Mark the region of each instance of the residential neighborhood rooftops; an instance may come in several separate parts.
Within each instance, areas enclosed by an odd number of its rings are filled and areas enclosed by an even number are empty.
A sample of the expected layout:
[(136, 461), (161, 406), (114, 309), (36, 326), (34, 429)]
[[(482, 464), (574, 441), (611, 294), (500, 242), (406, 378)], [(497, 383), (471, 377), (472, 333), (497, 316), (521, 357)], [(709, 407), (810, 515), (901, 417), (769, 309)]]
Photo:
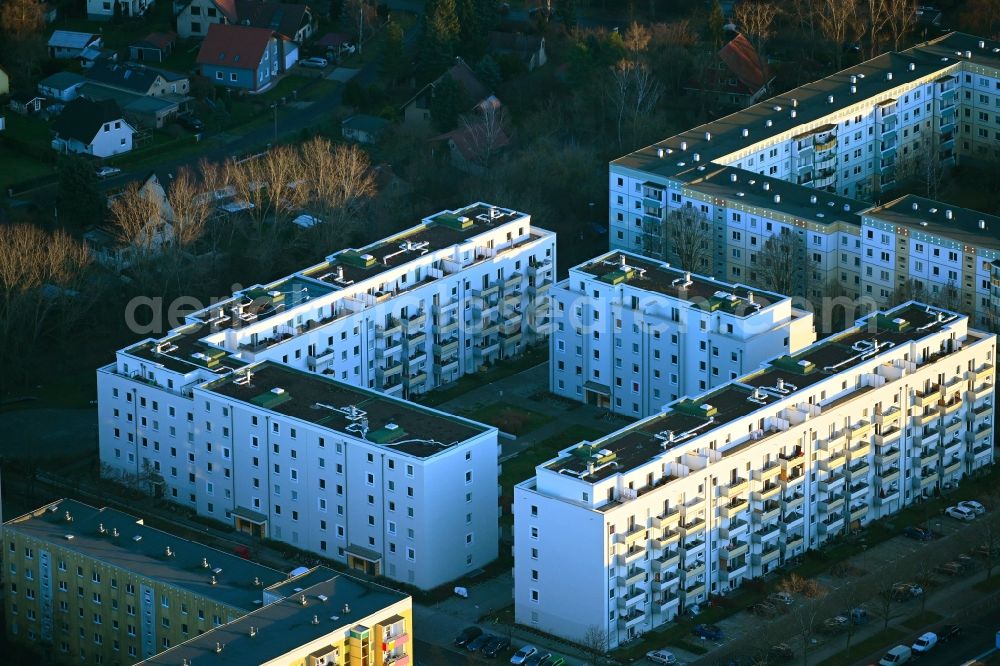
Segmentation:
[(282, 591), (284, 598), (151, 657), (141, 664), (177, 666), (221, 661), (234, 664), (251, 664), (266, 663), (334, 632), (346, 630), (364, 619), (407, 599), (406, 595), (384, 587), (348, 576), (323, 567), (318, 568), (269, 591)]
[(785, 300), (783, 296), (737, 284), (728, 283), (675, 268), (664, 262), (657, 261), (622, 251), (613, 251), (570, 269), (589, 274), (608, 284), (621, 284), (691, 302), (710, 312), (721, 311), (738, 316), (748, 316), (780, 300)]
[(308, 6), (304, 4), (295, 4), (284, 2), (249, 0), (236, 0), (236, 10), (241, 23), (256, 27), (269, 29), (287, 38), (293, 38), (297, 32), (309, 19), (309, 13)]
[[(778, 357), (763, 368), (693, 398), (683, 398), (665, 407), (663, 411), (594, 441), (576, 445), (540, 467), (594, 482), (646, 463), (662, 453), (775, 402), (788, 398), (816, 383), (876, 357), (894, 347), (921, 339), (953, 324), (961, 316), (911, 301), (885, 313), (875, 313), (845, 332), (817, 342), (792, 356)], [(781, 431), (766, 418), (760, 432), (746, 440), (739, 440), (718, 449), (724, 456)], [(871, 387), (856, 386), (849, 397), (856, 397)], [(943, 347), (938, 355), (949, 353)]]
[(146, 46), (161, 49), (165, 49), (171, 46), (177, 39), (177, 34), (171, 31), (169, 32), (154, 32), (147, 35), (142, 39), (132, 44), (139, 46)]
[(865, 217), (887, 222), (908, 228), (911, 234), (924, 233), (951, 239), (977, 246), (1000, 250), (1000, 217), (913, 195), (906, 195), (883, 205), (865, 211)]
[(3, 527), (63, 548), (78, 552), (94, 559), (244, 611), (252, 610), (262, 602), (264, 588), (287, 578), (286, 574), (223, 551), (145, 525), (142, 519), (110, 508), (99, 508), (64, 498), (8, 522)]
[(766, 85), (768, 80), (765, 66), (755, 48), (745, 36), (740, 33), (724, 45), (719, 52), (719, 56), (722, 61), (736, 77), (746, 92), (751, 94), (756, 92)]
[(246, 26), (238, 24), (213, 24), (209, 26), (208, 32), (200, 48), (197, 58), (197, 63), (203, 65), (212, 65), (243, 69), (254, 69), (259, 65), (261, 58), (274, 34), (272, 30), (263, 28)]
[(86, 82), (86, 78), (74, 72), (61, 71), (44, 78), (38, 82), (38, 89), (45, 88), (59, 90), (65, 90), (72, 87)]
[(389, 125), (389, 121), (381, 117), (364, 114), (355, 114), (342, 121), (342, 126), (352, 129), (369, 133), (376, 134), (382, 131)]
[(99, 62), (87, 71), (86, 78), (90, 81), (146, 95), (159, 77), (168, 82), (188, 78), (184, 75), (135, 64), (122, 64), (114, 62)]
[(113, 122), (122, 120), (122, 113), (117, 103), (111, 100), (95, 101), (83, 98), (78, 98), (68, 103), (63, 111), (52, 124), (53, 129), (61, 138), (75, 139), (85, 144), (90, 144), (105, 123)]
[(101, 39), (99, 34), (61, 30), (55, 30), (48, 41), (48, 46), (56, 48), (77, 49), (82, 49), (93, 42)]
[(243, 372), (203, 385), (204, 390), (253, 405), (263, 409), (302, 420), (376, 444), (391, 450), (421, 458), (429, 457), (487, 431), (490, 427), (424, 407), (371, 390), (360, 388), (319, 375), (296, 370), (271, 361), (248, 366)]

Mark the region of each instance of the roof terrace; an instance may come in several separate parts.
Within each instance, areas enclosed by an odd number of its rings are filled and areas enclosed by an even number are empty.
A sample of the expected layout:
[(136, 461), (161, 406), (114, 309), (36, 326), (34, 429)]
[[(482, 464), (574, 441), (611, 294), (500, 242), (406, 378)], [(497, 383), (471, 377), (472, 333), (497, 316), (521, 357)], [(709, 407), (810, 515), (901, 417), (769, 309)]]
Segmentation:
[(267, 410), (305, 421), (400, 452), (417, 457), (428, 457), (489, 430), (487, 426), (449, 415), (374, 391), (360, 388), (321, 376), (297, 370), (273, 362), (263, 362), (247, 367), (247, 371), (203, 385), (205, 390)]

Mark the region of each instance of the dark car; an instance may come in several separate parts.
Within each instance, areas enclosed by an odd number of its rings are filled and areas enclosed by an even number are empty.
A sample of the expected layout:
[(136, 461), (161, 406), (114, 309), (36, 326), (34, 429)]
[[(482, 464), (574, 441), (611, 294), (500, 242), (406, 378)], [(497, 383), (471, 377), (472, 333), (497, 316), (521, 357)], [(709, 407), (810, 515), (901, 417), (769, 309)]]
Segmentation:
[(767, 653), (767, 664), (776, 664), (786, 662), (791, 660), (794, 658), (795, 654), (791, 647), (783, 642), (770, 647)]
[(697, 624), (692, 631), (698, 637), (709, 640), (718, 641), (723, 639), (723, 632), (721, 628), (715, 625)]
[(928, 529), (916, 526), (910, 526), (905, 528), (903, 532), (904, 536), (919, 541), (929, 541), (933, 539), (933, 533)]
[(466, 644), (466, 649), (471, 652), (475, 652), (479, 651), (488, 645), (495, 637), (487, 633), (483, 633)]
[(187, 115), (178, 116), (177, 120), (180, 125), (186, 129), (193, 132), (200, 132), (204, 130), (204, 125), (202, 121), (194, 116)]
[(491, 641), (486, 646), (481, 649), (481, 653), (486, 657), (491, 658), (495, 658), (501, 653), (507, 650), (510, 646), (510, 640), (504, 637), (493, 637)]
[(544, 653), (538, 652), (524, 661), (524, 666), (546, 666), (552, 659), (551, 653)]
[(483, 634), (483, 630), (475, 626), (471, 626), (462, 630), (462, 631), (455, 639), (453, 644), (457, 647), (464, 647)]
[(934, 632), (937, 636), (939, 642), (946, 642), (960, 636), (962, 632), (961, 626), (955, 625), (945, 625), (934, 630)]

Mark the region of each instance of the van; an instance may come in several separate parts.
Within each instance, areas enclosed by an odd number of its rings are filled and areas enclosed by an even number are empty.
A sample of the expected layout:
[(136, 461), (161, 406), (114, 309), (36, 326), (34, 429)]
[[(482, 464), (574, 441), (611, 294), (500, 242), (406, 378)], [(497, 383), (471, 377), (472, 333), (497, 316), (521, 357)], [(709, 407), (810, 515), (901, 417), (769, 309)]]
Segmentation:
[(938, 642), (938, 636), (933, 632), (926, 632), (917, 638), (911, 647), (912, 651), (919, 654), (928, 652), (936, 646)]
[(912, 654), (909, 647), (902, 645), (897, 645), (886, 653), (878, 663), (881, 666), (899, 666), (909, 662)]

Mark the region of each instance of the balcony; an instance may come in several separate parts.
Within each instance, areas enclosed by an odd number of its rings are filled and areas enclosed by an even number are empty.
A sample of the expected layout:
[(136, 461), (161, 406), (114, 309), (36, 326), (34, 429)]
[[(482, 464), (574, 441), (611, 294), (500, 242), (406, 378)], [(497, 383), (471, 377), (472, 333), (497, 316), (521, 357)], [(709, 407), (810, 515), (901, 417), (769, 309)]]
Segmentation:
[(783, 468), (785, 469), (786, 473), (790, 472), (792, 469), (802, 465), (805, 463), (805, 458), (803, 450), (796, 450), (788, 454), (783, 454), (779, 455), (779, 459)]
[(653, 547), (657, 549), (663, 549), (679, 541), (680, 534), (678, 530), (671, 530), (667, 529), (660, 536), (653, 539)]
[(674, 551), (665, 554), (659, 558), (653, 559), (651, 562), (653, 570), (657, 572), (672, 571), (679, 565), (679, 555), (678, 551)]
[(781, 480), (781, 484), (786, 491), (797, 487), (805, 477), (804, 468), (800, 466), (795, 468), (792, 472), (784, 474)]
[(692, 536), (704, 532), (705, 528), (705, 520), (701, 518), (697, 518), (679, 526), (679, 531), (681, 536), (684, 537)]
[(731, 500), (745, 493), (749, 487), (749, 481), (746, 479), (737, 479), (736, 481), (720, 489), (720, 497)]
[(780, 475), (783, 469), (779, 460), (773, 460), (765, 465), (763, 469), (755, 472), (755, 478), (760, 481), (766, 482)]
[(918, 438), (920, 439), (920, 445), (923, 447), (936, 447), (940, 438), (940, 431), (936, 428), (926, 428), (923, 432), (918, 434)]
[(781, 547), (786, 555), (793, 553), (803, 545), (804, 541), (803, 537), (800, 535), (790, 535), (781, 543)]
[(775, 482), (769, 483), (759, 490), (753, 492), (752, 497), (753, 501), (762, 501), (771, 499), (780, 493), (782, 489), (782, 484)]
[(646, 571), (641, 568), (632, 568), (627, 571), (626, 576), (619, 576), (617, 582), (619, 587), (630, 587), (644, 581), (646, 576)]
[(899, 468), (894, 467), (884, 468), (880, 474), (876, 473), (877, 478), (880, 480), (880, 484), (883, 488), (898, 481), (900, 476)]
[(820, 534), (837, 534), (844, 526), (843, 514), (833, 514), (829, 516), (818, 525)]
[(989, 363), (983, 363), (975, 369), (966, 372), (966, 378), (975, 381), (980, 381), (991, 380), (993, 376), (993, 365)]
[(956, 457), (950, 461), (944, 464), (942, 468), (942, 472), (944, 476), (950, 476), (961, 470), (962, 466), (961, 458)]
[(944, 426), (944, 434), (946, 438), (951, 437), (958, 433), (963, 425), (963, 421), (958, 418), (953, 418)]
[(720, 506), (719, 512), (721, 518), (732, 518), (742, 512), (747, 510), (750, 507), (746, 499), (738, 499), (727, 504)]
[(618, 598), (618, 609), (626, 609), (637, 605), (645, 599), (645, 591), (640, 589), (629, 592), (626, 596)]
[(975, 428), (972, 433), (973, 441), (977, 444), (989, 438), (992, 433), (992, 425), (989, 423), (983, 423)]
[(642, 525), (636, 525), (626, 532), (615, 534), (615, 543), (624, 544), (629, 547), (640, 541), (645, 541), (647, 538), (647, 528)]
[(832, 455), (825, 460), (820, 462), (820, 469), (827, 471), (833, 471), (843, 466), (847, 462), (846, 454), (843, 450)]
[(786, 515), (782, 520), (783, 529), (786, 531), (794, 529), (803, 524), (804, 518), (804, 514), (801, 512), (794, 512)]
[(680, 576), (682, 580), (689, 580), (703, 575), (706, 569), (705, 562), (702, 560), (698, 560), (690, 564), (685, 564), (680, 570)]
[(796, 494), (785, 498), (781, 502), (781, 508), (786, 512), (801, 506), (804, 501), (804, 494)]
[(397, 319), (390, 318), (385, 325), (376, 325), (375, 329), (376, 335), (376, 339), (381, 339), (393, 336), (401, 333), (402, 327), (401, 322)]
[(749, 545), (744, 542), (738, 542), (738, 543), (725, 546), (724, 548), (720, 550), (720, 557), (724, 558), (728, 561), (731, 561), (735, 559), (746, 555), (749, 549)]
[(620, 629), (627, 629), (636, 626), (645, 620), (645, 613), (642, 609), (632, 608), (629, 613), (619, 615), (618, 621)]
[(548, 293), (552, 285), (552, 280), (545, 280), (544, 282), (528, 285), (528, 295), (538, 299)]
[(921, 490), (925, 489), (935, 484), (939, 481), (939, 476), (936, 471), (933, 472), (925, 473), (918, 479), (915, 485), (918, 485)]
[(442, 302), (435, 303), (432, 307), (432, 313), (435, 319), (439, 319), (442, 315), (457, 311), (459, 300), (458, 298), (452, 298), (452, 299)]
[(753, 543), (761, 543), (770, 539), (776, 538), (780, 533), (779, 523), (773, 522), (762, 527), (752, 534), (752, 539)]
[(936, 384), (930, 387), (927, 391), (916, 391), (913, 400), (913, 405), (923, 408), (930, 406), (935, 405), (940, 398), (940, 385)]
[(819, 485), (819, 489), (824, 492), (830, 493), (835, 492), (841, 487), (845, 480), (845, 476), (842, 474), (833, 474), (824, 479), (820, 480)]
[(869, 505), (865, 503), (863, 504), (857, 505), (850, 507), (849, 512), (851, 522), (863, 521), (867, 518), (869, 510)]
[(943, 444), (941, 451), (946, 457), (958, 455), (964, 444), (962, 440), (956, 437)]
[(870, 484), (866, 479), (851, 485), (848, 489), (848, 497), (852, 500), (859, 500), (865, 497), (870, 490)]
[(963, 403), (962, 399), (953, 399), (949, 401), (939, 401), (939, 410), (942, 415), (946, 415), (951, 414), (960, 409)]
[(876, 495), (875, 500), (875, 506), (882, 506), (898, 500), (900, 495), (898, 488), (889, 488)]
[(450, 319), (446, 321), (438, 323), (436, 322), (432, 327), (433, 333), (437, 336), (446, 336), (458, 330), (459, 324), (457, 319)]
[(983, 443), (978, 446), (973, 447), (966, 453), (967, 459), (975, 464), (981, 464), (984, 460), (988, 460), (992, 451), (993, 447), (991, 443)]
[(634, 545), (624, 553), (618, 554), (618, 565), (628, 565), (636, 561), (642, 557), (646, 551), (646, 550), (642, 545)]
[(425, 311), (421, 310), (420, 312), (407, 318), (402, 319), (402, 324), (403, 328), (409, 331), (413, 331), (424, 327), (427, 319)]
[(875, 456), (875, 461), (878, 466), (887, 465), (896, 462), (900, 456), (900, 449), (897, 447), (890, 447), (892, 448), (880, 449)]
[(498, 293), (499, 289), (499, 283), (493, 283), (493, 284), (477, 289), (472, 289), (471, 293), (473, 297), (484, 299), (488, 298)]
[(863, 420), (849, 427), (848, 434), (849, 437), (853, 442), (864, 438), (868, 436), (872, 429), (872, 422), (865, 420)]
[(440, 357), (444, 357), (456, 352), (458, 349), (458, 345), (459, 341), (457, 337), (438, 342), (433, 345), (433, 351), (435, 356)]
[(940, 418), (940, 413), (935, 409), (929, 409), (925, 412), (916, 414), (913, 418), (913, 423), (918, 426), (926, 426)]
[(675, 614), (679, 606), (680, 596), (675, 593), (666, 593), (659, 599), (654, 601), (656, 609), (659, 613), (666, 615)]
[(499, 333), (499, 320), (483, 321), (480, 330), (473, 333), (483, 337), (487, 337)]
[(777, 544), (759, 554), (754, 554), (751, 556), (752, 562), (755, 566), (763, 566), (777, 559), (780, 555), (780, 548)]
[(898, 425), (902, 411), (894, 405), (882, 413), (875, 414), (875, 418), (876, 424), (880, 425), (884, 433), (885, 428), (894, 425)]
[(765, 523), (773, 519), (779, 515), (781, 509), (779, 501), (769, 500), (764, 503), (762, 508), (754, 510), (753, 515), (755, 522), (760, 523)]
[(403, 370), (403, 364), (398, 360), (394, 362), (390, 361), (384, 366), (376, 368), (376, 375), (383, 380), (391, 378), (397, 375), (401, 375)]
[(973, 401), (979, 400), (991, 396), (994, 390), (994, 385), (990, 383), (981, 383), (967, 393), (967, 398)]
[(703, 538), (694, 538), (692, 539), (688, 539), (680, 543), (679, 550), (681, 554), (689, 558), (695, 555), (699, 555), (704, 549), (706, 542)]
[(425, 346), (427, 337), (425, 333), (421, 331), (405, 338), (404, 339), (405, 344), (408, 349), (412, 349)]
[(749, 523), (747, 520), (739, 519), (729, 521), (728, 525), (718, 527), (720, 538), (727, 539), (732, 539), (749, 532)]
[(652, 518), (652, 527), (656, 529), (663, 529), (672, 527), (678, 524), (682, 515), (678, 508), (675, 508), (662, 515)]
[(871, 468), (867, 461), (863, 460), (849, 467), (847, 471), (847, 477), (852, 480), (858, 480), (856, 479), (866, 478)]
[(974, 406), (972, 411), (973, 419), (978, 422), (993, 412), (993, 407), (991, 403), (986, 402), (978, 406)]
[(856, 461), (860, 458), (865, 458), (871, 451), (871, 444), (866, 441), (860, 443), (849, 451), (849, 456), (852, 463)]
[(378, 342), (376, 348), (376, 357), (381, 359), (395, 355), (402, 351), (402, 338), (387, 338)]
[(684, 592), (687, 604), (697, 603), (699, 597), (705, 593), (705, 583), (699, 583), (685, 589)]
[(882, 430), (881, 433), (874, 435), (874, 441), (877, 446), (884, 446), (892, 443), (899, 439), (901, 429), (895, 425)]
[(936, 464), (939, 458), (939, 454), (936, 448), (931, 449), (925, 449), (918, 454), (919, 462), (919, 466), (924, 467), (930, 465)]
[(406, 387), (410, 389), (422, 388), (427, 379), (427, 374), (424, 372), (420, 372), (415, 374), (403, 377), (403, 382)]
[(844, 497), (835, 497), (824, 499), (819, 501), (819, 509), (821, 513), (831, 514), (836, 512), (839, 513), (844, 504)]

